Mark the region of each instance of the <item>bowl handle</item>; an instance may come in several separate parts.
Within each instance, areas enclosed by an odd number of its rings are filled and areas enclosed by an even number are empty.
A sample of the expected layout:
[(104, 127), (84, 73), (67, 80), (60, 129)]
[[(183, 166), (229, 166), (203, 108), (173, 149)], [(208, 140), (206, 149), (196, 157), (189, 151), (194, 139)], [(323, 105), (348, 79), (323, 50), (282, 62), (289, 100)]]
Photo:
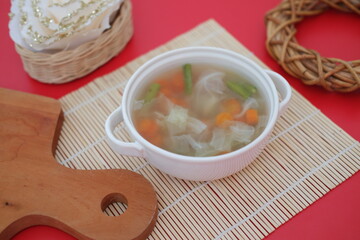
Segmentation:
[(284, 112), (286, 109), (291, 98), (292, 91), (290, 86), (286, 79), (279, 74), (273, 71), (265, 69), (265, 71), (271, 79), (272, 79), (275, 86), (280, 95), (279, 114), (278, 116), (281, 116)]
[(107, 137), (107, 141), (112, 150), (120, 154), (121, 154), (140, 157), (144, 157), (144, 153), (143, 148), (139, 143), (135, 142), (124, 142), (116, 138), (113, 132), (115, 128), (118, 124), (124, 120), (121, 105), (120, 107), (110, 114), (105, 123), (105, 130)]

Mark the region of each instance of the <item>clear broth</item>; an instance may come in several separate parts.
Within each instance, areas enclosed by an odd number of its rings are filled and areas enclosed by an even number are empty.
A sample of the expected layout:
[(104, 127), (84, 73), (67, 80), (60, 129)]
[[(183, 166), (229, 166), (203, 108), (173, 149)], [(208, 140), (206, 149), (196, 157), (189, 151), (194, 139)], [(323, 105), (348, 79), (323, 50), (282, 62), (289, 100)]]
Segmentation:
[[(227, 69), (207, 64), (192, 64), (192, 89), (191, 94), (185, 93), (185, 84), (183, 66), (168, 70), (155, 77), (139, 91), (139, 95), (133, 107), (132, 118), (136, 129), (143, 137), (153, 144), (168, 151), (183, 155), (204, 157), (224, 154), (238, 149), (248, 144), (261, 134), (268, 119), (268, 114), (263, 97), (259, 91), (253, 92), (249, 98), (241, 96), (227, 85), (228, 81), (234, 82), (241, 85), (252, 86), (256, 89), (247, 78)], [(153, 83), (158, 83), (160, 87), (158, 92), (152, 100), (144, 102), (149, 89)], [(256, 124), (248, 120), (248, 109), (256, 109), (258, 120)]]

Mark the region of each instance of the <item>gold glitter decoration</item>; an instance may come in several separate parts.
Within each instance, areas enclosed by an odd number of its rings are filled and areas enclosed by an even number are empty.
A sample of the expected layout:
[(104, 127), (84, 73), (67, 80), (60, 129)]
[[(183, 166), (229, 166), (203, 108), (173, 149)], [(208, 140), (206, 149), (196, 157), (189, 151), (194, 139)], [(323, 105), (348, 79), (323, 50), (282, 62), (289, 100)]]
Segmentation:
[(70, 0), (64, 3), (60, 3), (54, 2), (48, 5), (48, 7), (58, 6), (60, 7), (64, 7), (69, 5), (77, 1), (75, 0)]
[[(53, 1), (47, 6), (52, 7), (54, 6), (59, 7), (66, 7), (77, 2), (79, 3), (79, 7), (76, 9), (71, 11), (56, 24), (58, 21), (51, 16), (46, 16), (40, 6), (40, 0), (31, 0), (31, 14), (36, 20), (43, 32), (34, 31), (33, 25), (36, 23), (28, 22), (29, 18), (28, 13), (24, 12), (25, 0), (18, 0), (18, 6), (20, 13), (20, 25), (27, 27), (26, 31), (32, 42), (36, 44), (43, 44), (50, 45), (57, 41), (71, 36), (80, 30), (105, 11), (107, 6), (111, 4), (115, 0), (92, 0), (88, 1), (80, 0), (70, 0), (62, 2), (57, 2)], [(89, 15), (85, 13), (89, 11)], [(29, 43), (28, 43), (30, 45), (34, 45)]]
[(22, 14), (20, 20), (20, 24), (22, 25), (26, 25), (27, 23), (27, 15), (26, 14)]

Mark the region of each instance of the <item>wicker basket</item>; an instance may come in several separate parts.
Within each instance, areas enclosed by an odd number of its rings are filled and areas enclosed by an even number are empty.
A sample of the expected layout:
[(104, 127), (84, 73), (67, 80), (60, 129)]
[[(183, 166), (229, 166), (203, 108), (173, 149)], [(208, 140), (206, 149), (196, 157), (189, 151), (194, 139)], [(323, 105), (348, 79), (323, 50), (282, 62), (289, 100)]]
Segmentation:
[(120, 8), (119, 13), (116, 17), (110, 29), (105, 31), (101, 36), (94, 40), (83, 44), (74, 49), (50, 54), (51, 53), (40, 53), (29, 50), (18, 45), (16, 45), (16, 50), (21, 57), (25, 71), (33, 78), (41, 82), (55, 84), (65, 83), (81, 77), (90, 73), (108, 61), (115, 56), (122, 50), (133, 35), (133, 27), (131, 11), (131, 4), (130, 0), (124, 0)]

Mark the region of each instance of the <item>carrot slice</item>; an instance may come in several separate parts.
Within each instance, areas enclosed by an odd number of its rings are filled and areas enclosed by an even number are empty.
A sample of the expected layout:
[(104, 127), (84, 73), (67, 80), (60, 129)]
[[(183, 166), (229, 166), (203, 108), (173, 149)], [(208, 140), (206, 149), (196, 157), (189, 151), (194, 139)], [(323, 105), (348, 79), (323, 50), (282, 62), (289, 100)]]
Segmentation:
[(223, 112), (219, 113), (216, 117), (215, 124), (219, 127), (226, 127), (226, 126), (225, 122), (227, 121), (231, 121), (233, 120), (233, 116), (228, 112)]
[(241, 103), (236, 98), (232, 98), (223, 102), (224, 110), (225, 112), (229, 112), (230, 114), (235, 115), (240, 113), (242, 109)]
[(140, 134), (145, 138), (151, 137), (157, 134), (159, 130), (159, 127), (155, 119), (143, 118), (145, 119), (141, 119), (137, 124), (137, 129)]
[(184, 92), (185, 86), (184, 77), (182, 72), (178, 72), (174, 74), (168, 79), (161, 79), (155, 82), (159, 84), (160, 84), (160, 93), (164, 94), (166, 97), (170, 98), (175, 96)]
[(137, 125), (137, 129), (140, 134), (148, 141), (153, 144), (159, 147), (161, 147), (163, 144), (163, 139), (159, 132), (160, 127), (154, 119), (145, 118), (138, 121)]
[(258, 111), (255, 109), (250, 109), (246, 111), (245, 115), (246, 123), (250, 125), (255, 125), (257, 124), (259, 119), (258, 115)]
[(148, 141), (154, 145), (160, 147), (162, 146), (164, 141), (163, 140), (162, 136), (161, 135), (157, 135), (150, 138), (147, 138)]

